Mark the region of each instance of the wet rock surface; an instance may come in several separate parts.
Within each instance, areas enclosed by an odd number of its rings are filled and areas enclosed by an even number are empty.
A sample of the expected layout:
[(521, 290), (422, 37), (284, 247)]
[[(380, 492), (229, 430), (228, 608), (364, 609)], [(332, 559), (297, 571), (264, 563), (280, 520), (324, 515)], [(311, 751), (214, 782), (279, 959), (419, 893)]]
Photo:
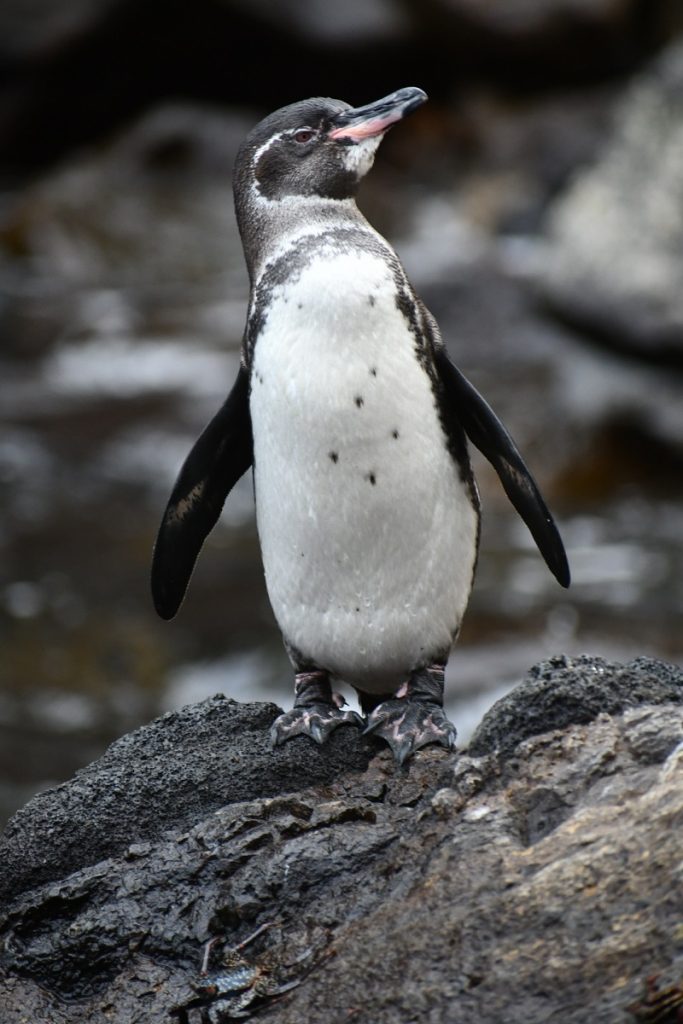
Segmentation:
[[(213, 810), (249, 799), (267, 798), (309, 785), (330, 782), (342, 771), (364, 769), (378, 744), (361, 741), (358, 729), (338, 729), (324, 748), (298, 741), (286, 745), (276, 756), (270, 749), (269, 728), (281, 710), (269, 703), (240, 704), (221, 695), (165, 716), (115, 742), (100, 759), (78, 772), (73, 780), (36, 797), (14, 816), (0, 840), (0, 899), (41, 882), (49, 881), (117, 854), (135, 842), (153, 840), (171, 828), (182, 829)], [(47, 848), (42, 839), (49, 834)]]
[[(233, 1020), (236, 1013), (281, 1022), (506, 1021), (623, 1022), (647, 975), (660, 971), (676, 980), (683, 969), (680, 896), (674, 881), (680, 868), (680, 824), (683, 813), (683, 671), (648, 658), (623, 665), (587, 657), (557, 658), (536, 667), (514, 692), (487, 714), (468, 754), (426, 749), (401, 771), (384, 751), (369, 761), (353, 729), (339, 729), (339, 746), (321, 748), (310, 761), (307, 740), (266, 754), (265, 737), (272, 707), (209, 702), (153, 723), (126, 738), (71, 782), (29, 804), (8, 829), (10, 845), (23, 835), (26, 858), (48, 857), (52, 833), (58, 845), (70, 792), (105, 792), (113, 764), (144, 781), (149, 804), (159, 809), (153, 827), (124, 787), (110, 798), (117, 813), (97, 823), (108, 855), (96, 862), (74, 848), (46, 883), (16, 881), (3, 907), (0, 999), (6, 1024), (35, 1018), (57, 1024), (168, 1021)], [(205, 943), (215, 937), (208, 970), (217, 971), (225, 952), (266, 925), (220, 982), (231, 995), (201, 1008), (196, 991)], [(212, 749), (204, 768), (216, 774), (221, 735), (224, 774), (234, 777), (223, 805), (206, 795), (218, 782), (194, 775), (193, 759)], [(179, 775), (195, 782), (195, 799), (184, 797)], [(290, 791), (263, 792), (273, 778)], [(242, 740), (224, 730), (245, 724)], [(352, 772), (339, 762), (353, 755)], [(314, 785), (311, 772), (326, 772)], [(229, 759), (240, 748), (237, 768)]]

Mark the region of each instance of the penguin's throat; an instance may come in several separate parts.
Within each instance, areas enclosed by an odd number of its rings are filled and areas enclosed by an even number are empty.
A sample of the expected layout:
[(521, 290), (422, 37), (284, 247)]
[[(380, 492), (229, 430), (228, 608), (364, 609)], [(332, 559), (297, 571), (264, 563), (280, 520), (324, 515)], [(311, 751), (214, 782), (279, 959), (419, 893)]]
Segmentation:
[(247, 230), (242, 230), (241, 224), (243, 246), (252, 284), (256, 284), (268, 266), (288, 252), (294, 253), (301, 242), (327, 233), (332, 229), (361, 226), (370, 227), (352, 198), (340, 200), (317, 197), (304, 197), (299, 196), (280, 199), (276, 211), (273, 204), (258, 210), (257, 215), (247, 221)]

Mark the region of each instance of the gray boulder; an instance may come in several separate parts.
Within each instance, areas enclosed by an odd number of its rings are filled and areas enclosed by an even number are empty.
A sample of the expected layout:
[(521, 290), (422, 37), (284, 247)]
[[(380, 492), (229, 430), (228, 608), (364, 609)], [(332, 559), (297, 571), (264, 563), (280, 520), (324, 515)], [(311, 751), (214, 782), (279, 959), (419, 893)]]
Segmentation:
[(621, 105), (613, 134), (597, 164), (579, 173), (564, 197), (555, 206), (549, 224), (550, 243), (543, 290), (547, 306), (561, 320), (609, 348), (637, 355), (656, 363), (683, 365), (683, 266), (680, 256), (683, 245), (683, 43), (671, 47), (649, 71), (636, 79)]

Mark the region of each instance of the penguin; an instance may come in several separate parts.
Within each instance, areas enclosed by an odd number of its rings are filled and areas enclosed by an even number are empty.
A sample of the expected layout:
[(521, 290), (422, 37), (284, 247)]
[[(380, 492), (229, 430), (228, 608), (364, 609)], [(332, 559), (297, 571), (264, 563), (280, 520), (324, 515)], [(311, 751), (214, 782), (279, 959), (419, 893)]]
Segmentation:
[[(524, 520), (551, 572), (564, 588), (570, 584), (569, 566), (558, 529), (510, 434), (483, 398), (450, 360), (434, 319), (414, 291), (393, 248), (365, 219), (354, 200), (386, 131), (426, 102), (424, 91), (409, 86), (357, 109), (338, 99), (312, 98), (283, 107), (261, 121), (242, 143), (236, 158), (233, 183), (236, 214), (250, 280), (250, 297), (239, 370), (231, 392), (184, 462), (161, 522), (152, 559), (152, 594), (158, 615), (172, 619), (181, 604), (200, 548), (237, 480), (252, 467), (257, 523), (268, 595), (294, 671), (294, 705), (274, 722), (270, 736), (274, 747), (302, 734), (321, 744), (341, 725), (355, 725), (388, 743), (399, 765), (427, 743), (455, 749), (456, 730), (443, 710), (445, 668), (470, 596), (479, 546), (480, 503), (468, 453), (468, 440), (492, 463), (513, 506)], [(356, 689), (363, 718), (349, 709), (332, 687), (341, 680)]]

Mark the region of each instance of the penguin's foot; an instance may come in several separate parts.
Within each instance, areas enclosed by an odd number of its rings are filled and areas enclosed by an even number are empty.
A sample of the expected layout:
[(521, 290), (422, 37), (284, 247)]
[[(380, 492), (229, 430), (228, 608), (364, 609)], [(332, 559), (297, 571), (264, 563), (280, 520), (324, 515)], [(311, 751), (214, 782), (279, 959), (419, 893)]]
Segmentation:
[(378, 706), (369, 717), (364, 733), (382, 738), (388, 743), (399, 766), (417, 750), (429, 744), (437, 743), (451, 750), (455, 749), (456, 729), (447, 718), (442, 708), (437, 705), (430, 706), (414, 703), (404, 698), (394, 698)]
[(433, 665), (413, 673), (408, 682), (403, 684), (394, 696), (378, 705), (368, 717), (365, 732), (384, 739), (391, 748), (397, 763), (401, 764), (417, 750), (426, 745), (436, 743), (450, 750), (454, 749), (457, 734), (456, 730), (443, 711), (444, 665)]
[(327, 672), (317, 671), (297, 673), (295, 680), (295, 701), (292, 710), (279, 716), (272, 725), (270, 733), (271, 745), (275, 747), (296, 736), (303, 735), (309, 736), (319, 744), (323, 744), (337, 727), (347, 724), (357, 726), (363, 726), (362, 718), (353, 711), (344, 709), (345, 700), (341, 695), (332, 692)]
[(363, 726), (362, 719), (354, 712), (350, 710), (345, 711), (333, 705), (319, 704), (307, 708), (297, 707), (279, 716), (272, 725), (270, 733), (272, 747), (278, 746), (298, 735), (308, 735), (319, 744), (323, 744), (338, 726), (347, 724), (358, 726)]

